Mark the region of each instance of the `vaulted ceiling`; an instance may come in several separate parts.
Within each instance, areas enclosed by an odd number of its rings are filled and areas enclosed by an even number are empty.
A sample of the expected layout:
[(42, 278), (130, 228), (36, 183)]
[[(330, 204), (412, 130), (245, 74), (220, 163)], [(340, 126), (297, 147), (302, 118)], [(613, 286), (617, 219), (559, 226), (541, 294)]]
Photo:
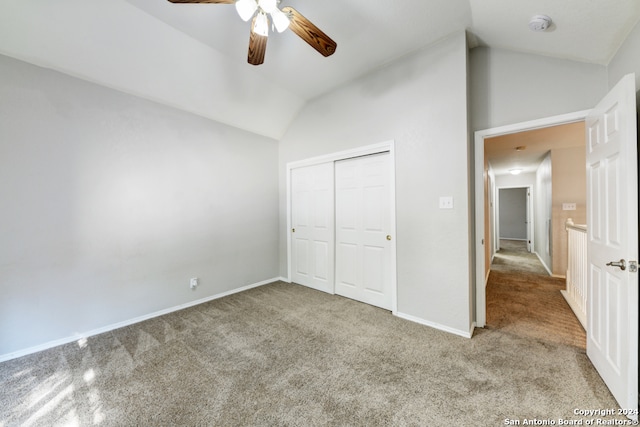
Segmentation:
[[(636, 0), (416, 0), (344, 0), (336, 1), (282, 0), (281, 6), (293, 6), (337, 42), (338, 48), (333, 56), (325, 59), (290, 31), (270, 34), (264, 64), (256, 67), (246, 63), (250, 24), (241, 20), (231, 4), (175, 4), (163, 0), (4, 0), (0, 5), (0, 53), (182, 109), (237, 127), (276, 139), (282, 136), (291, 121), (306, 102), (375, 69), (457, 32), (467, 31), (470, 46), (487, 46), (605, 65), (609, 62), (640, 17), (640, 2)], [(526, 26), (534, 14), (548, 14), (555, 22), (547, 32), (534, 33)]]

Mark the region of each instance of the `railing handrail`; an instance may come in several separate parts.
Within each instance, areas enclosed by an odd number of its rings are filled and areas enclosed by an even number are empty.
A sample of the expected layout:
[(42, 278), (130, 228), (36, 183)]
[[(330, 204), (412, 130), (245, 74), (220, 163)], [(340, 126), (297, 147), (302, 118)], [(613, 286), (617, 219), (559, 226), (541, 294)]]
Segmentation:
[(565, 229), (567, 230), (571, 229), (582, 232), (586, 233), (587, 232), (587, 228), (586, 224), (575, 224), (571, 218), (568, 218), (565, 223)]

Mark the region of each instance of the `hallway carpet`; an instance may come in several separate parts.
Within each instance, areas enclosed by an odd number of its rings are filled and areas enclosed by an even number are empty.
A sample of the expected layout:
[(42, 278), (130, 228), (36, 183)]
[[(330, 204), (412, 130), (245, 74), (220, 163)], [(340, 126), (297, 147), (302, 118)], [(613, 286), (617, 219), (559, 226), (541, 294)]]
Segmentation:
[(528, 337), (543, 341), (573, 346), (582, 351), (586, 350), (586, 336), (584, 330), (559, 291), (566, 288), (564, 279), (549, 276), (547, 272), (535, 254), (526, 251), (526, 242), (522, 241), (501, 240), (501, 248), (496, 254), (493, 261), (487, 287), (487, 328), (493, 329), (523, 337)]

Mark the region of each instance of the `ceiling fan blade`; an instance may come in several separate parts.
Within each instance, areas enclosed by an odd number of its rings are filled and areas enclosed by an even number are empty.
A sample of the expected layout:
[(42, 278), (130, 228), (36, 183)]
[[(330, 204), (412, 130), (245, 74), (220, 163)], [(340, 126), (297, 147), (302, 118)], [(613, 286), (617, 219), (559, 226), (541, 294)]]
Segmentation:
[(169, 0), (170, 2), (175, 3), (205, 3), (224, 4), (234, 4), (236, 0)]
[(335, 51), (338, 44), (328, 36), (306, 18), (293, 8), (288, 6), (281, 9), (290, 19), (290, 29), (325, 57), (332, 55)]
[(255, 65), (259, 65), (263, 63), (265, 55), (267, 42), (268, 37), (256, 34), (253, 30), (256, 23), (257, 17), (254, 17), (252, 21), (249, 44), (248, 55), (248, 63)]

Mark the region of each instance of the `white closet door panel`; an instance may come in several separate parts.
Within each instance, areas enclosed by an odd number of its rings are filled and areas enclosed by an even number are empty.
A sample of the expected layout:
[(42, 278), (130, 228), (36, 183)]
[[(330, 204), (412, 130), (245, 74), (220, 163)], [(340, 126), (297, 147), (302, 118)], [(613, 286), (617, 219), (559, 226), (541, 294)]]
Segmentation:
[(354, 299), (387, 309), (391, 309), (392, 303), (391, 274), (391, 253), (390, 242), (387, 238), (391, 233), (390, 168), (388, 152), (374, 155), (355, 158), (336, 162), (335, 168), (336, 204), (336, 293)]
[(334, 231), (334, 179), (333, 162), (317, 165), (292, 169), (291, 174), (291, 199), (292, 227), (291, 231), (292, 253), (292, 281), (304, 285), (320, 290), (333, 293), (334, 250), (335, 246)]

